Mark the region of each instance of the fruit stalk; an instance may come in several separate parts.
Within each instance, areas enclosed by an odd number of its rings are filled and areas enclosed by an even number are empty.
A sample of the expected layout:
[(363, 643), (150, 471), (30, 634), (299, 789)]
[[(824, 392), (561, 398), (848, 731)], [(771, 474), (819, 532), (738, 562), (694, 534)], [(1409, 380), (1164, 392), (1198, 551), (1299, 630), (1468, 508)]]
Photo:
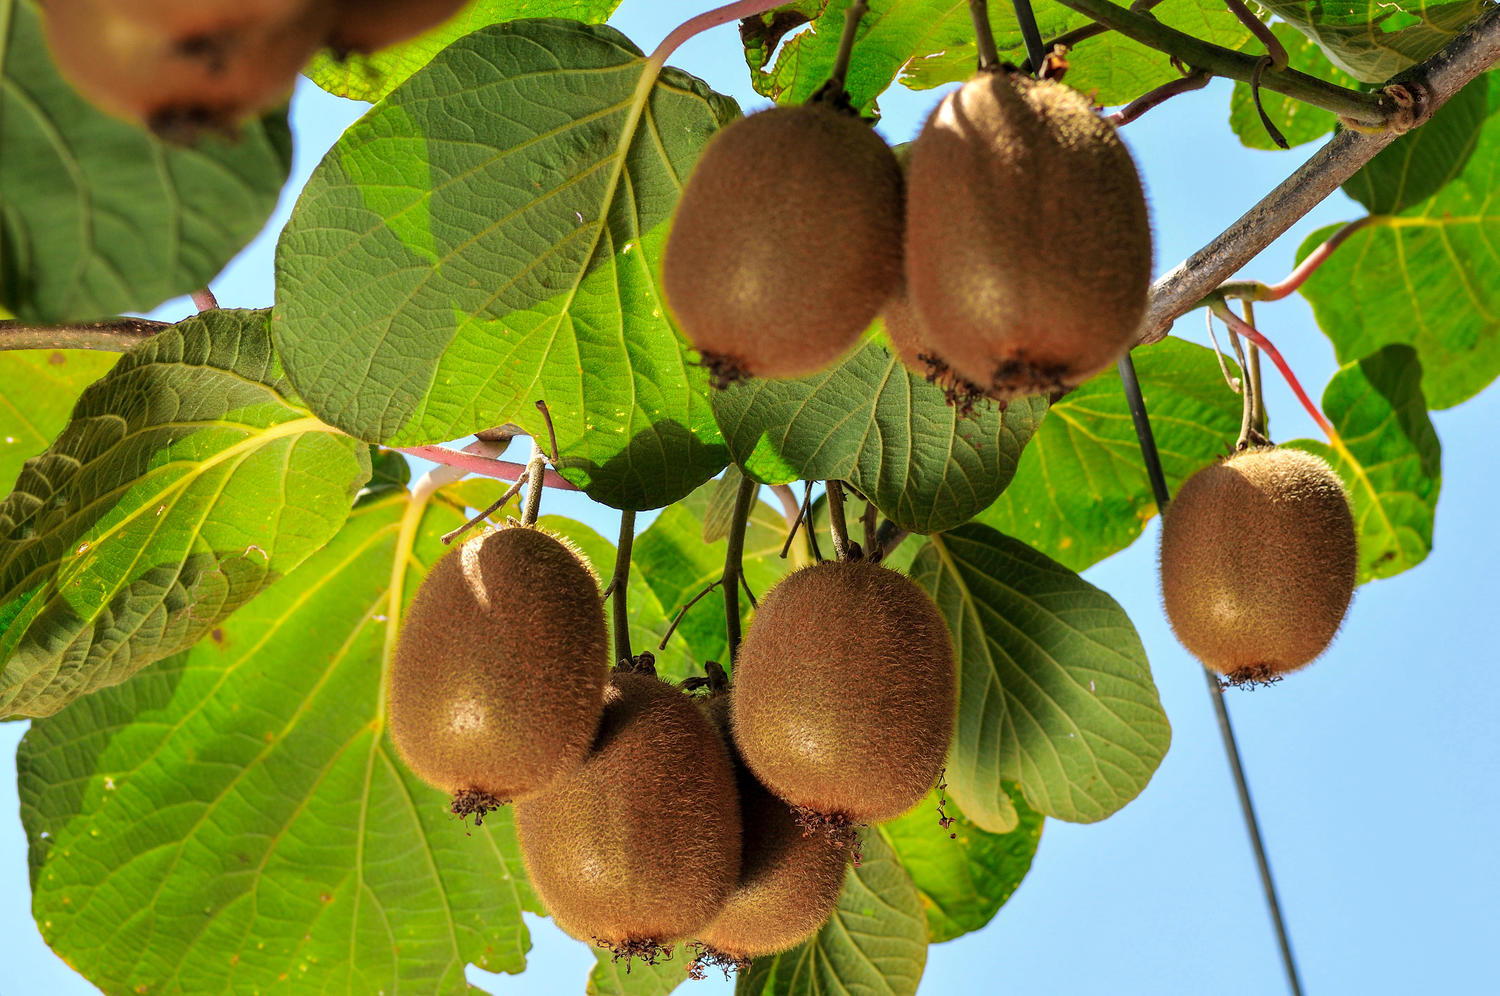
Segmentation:
[(1219, 317), (1234, 332), (1244, 336), (1267, 353), (1275, 364), (1300, 402), (1329, 439), (1331, 446), (1344, 453), (1345, 449), (1340, 436), (1318, 407), (1311, 401), (1295, 375), (1274, 345), (1256, 329), (1234, 313), (1222, 298), (1210, 300), (1209, 306), (1215, 316)]
[(633, 657), (629, 632), (629, 619), (627, 603), (627, 594), (636, 514), (634, 510), (622, 510), (619, 536), (612, 579), (610, 583), (613, 626), (614, 651), (616, 660), (627, 660)]
[(842, 483), (835, 480), (830, 480), (825, 483), (829, 509), (830, 530), (835, 558), (839, 560), (849, 560), (850, 546), (844, 503), (844, 495)]
[(989, 20), (986, 0), (970, 0), (969, 7), (975, 31), (978, 54), (978, 68), (982, 71), (993, 70), (999, 66), (1001, 61), (997, 50)]
[(545, 484), (545, 456), (537, 442), (533, 440), (531, 454), (526, 467), (528, 486), (522, 512), (521, 521), (523, 525), (529, 526), (535, 523), (539, 513), (541, 497)]
[(869, 9), (865, 0), (856, 0), (845, 10), (845, 24), (841, 35), (839, 48), (826, 85), (832, 90), (843, 91), (849, 64), (858, 31), (858, 25)]
[[(455, 450), (441, 445), (428, 445), (394, 448), (399, 452), (432, 462), (457, 468), (465, 472), (513, 482), (528, 469), (526, 465), (496, 459), (486, 454), (490, 446), (484, 443), (471, 443), (462, 450)], [(545, 486), (568, 491), (582, 490), (552, 470), (546, 469), (541, 479)]]
[(745, 475), (741, 482), (734, 509), (727, 541), (726, 559), (722, 582), (726, 619), (726, 639), (729, 660), (732, 665), (738, 652), (742, 637), (739, 607), (739, 594), (744, 540), (750, 507), (758, 484)]
[(1213, 77), (1207, 70), (1194, 70), (1192, 73), (1157, 87), (1137, 98), (1107, 118), (1117, 128), (1134, 121), (1145, 113), (1174, 96), (1206, 87)]

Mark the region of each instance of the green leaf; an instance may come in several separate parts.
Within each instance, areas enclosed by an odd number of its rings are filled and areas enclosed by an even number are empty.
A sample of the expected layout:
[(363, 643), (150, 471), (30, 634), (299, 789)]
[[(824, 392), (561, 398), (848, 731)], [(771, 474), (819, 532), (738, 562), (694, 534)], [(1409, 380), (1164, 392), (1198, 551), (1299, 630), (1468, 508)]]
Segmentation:
[[(1261, 101), (1268, 115), (1292, 147), (1315, 140), (1333, 131), (1337, 124), (1337, 115), (1270, 90), (1261, 89)], [(1314, 41), (1286, 23), (1275, 23), (1270, 29), (1287, 51), (1291, 68), (1344, 87), (1358, 89), (1358, 81), (1335, 67)], [(1230, 126), (1245, 147), (1266, 150), (1276, 149), (1255, 108), (1250, 86), (1243, 82), (1235, 82), (1231, 102)], [(1265, 54), (1265, 46), (1251, 35), (1240, 45), (1241, 50), (1256, 55)]]
[(704, 543), (713, 543), (725, 538), (729, 533), (740, 487), (745, 477), (737, 465), (731, 463), (717, 480), (711, 492), (709, 503), (704, 513), (702, 538)]
[(57, 73), (42, 34), (37, 4), (31, 0), (0, 0), (0, 253), (0, 303), (25, 321), (40, 322), (96, 318), (124, 311), (146, 312), (165, 300), (201, 288), (260, 231), (273, 210), (290, 169), (291, 142), (284, 109), (245, 126), (236, 138), (210, 137), (190, 148), (163, 143), (141, 128), (109, 116), (87, 104)]
[(1339, 434), (1346, 449), (1339, 450), (1315, 440), (1298, 440), (1289, 444), (1324, 457), (1343, 478), (1351, 493), (1359, 546), (1358, 583), (1395, 575), (1419, 564), (1431, 550), (1434, 519), (1441, 483), (1441, 448), (1420, 388), (1422, 368), (1412, 348), (1393, 344), (1353, 364), (1346, 365), (1333, 377), (1323, 396), (1323, 409)]
[(1337, 4), (1307, 3), (1303, 0), (1262, 0), (1258, 5), (1298, 29), (1318, 43), (1337, 67), (1366, 83), (1380, 83), (1406, 68), (1429, 57), (1478, 17), (1488, 6), (1481, 0), (1463, 0), (1453, 3), (1428, 3), (1423, 0), (1350, 0)]
[[(1019, 816), (1018, 828), (1005, 834), (988, 833), (965, 819), (951, 798), (939, 803), (940, 796), (934, 790), (912, 811), (879, 827), (879, 832), (892, 847), (919, 891), (926, 914), (930, 942), (937, 944), (984, 927), (1011, 896), (1029, 870), (1041, 837), (1043, 817), (1026, 805), (1017, 788), (1006, 787)], [(945, 829), (939, 822), (940, 814), (955, 821)]]
[(834, 369), (797, 380), (745, 380), (713, 395), (714, 410), (735, 461), (763, 483), (786, 483), (797, 479), (845, 480), (873, 500), (882, 512), (903, 527), (925, 534), (963, 523), (990, 504), (1012, 479), (1019, 456), (1047, 410), (1044, 397), (1028, 397), (1012, 402), (1002, 415), (987, 401), (964, 417), (945, 401), (942, 389), (909, 372), (883, 345), (869, 340)]
[(946, 617), (960, 662), (958, 723), (947, 770), (950, 791), (977, 826), (996, 833), (1013, 830), (1017, 821), (1004, 782), (1018, 782), (1029, 805), (1047, 815), (1075, 822), (1100, 821), (1123, 807), (1145, 787), (1167, 750), (1171, 734), (1140, 641), (1127, 615), (1114, 599), (1053, 560), (983, 525), (971, 524), (930, 539), (914, 565), (913, 578), (927, 590)]
[[(17, 753), (22, 816), (29, 842), (34, 913), (47, 943), (106, 993), (199, 993), (293, 991), (466, 993), (465, 964), (518, 973), (530, 942), (520, 911), (541, 911), (525, 879), (507, 808), (489, 815), (481, 827), (467, 827), (447, 813), (447, 798), (408, 773), (383, 731), (382, 658), (388, 627), (388, 589), (408, 496), (393, 489), (361, 504), (334, 538), (296, 573), (251, 602), (195, 648), (33, 725)], [(431, 505), (419, 524), (414, 547), (403, 550), (408, 594), (443, 549), (437, 536), (462, 520), (449, 508)]]
[[(1424, 369), (1422, 390), (1432, 408), (1449, 408), (1476, 394), (1500, 374), (1500, 272), (1495, 246), (1500, 245), (1500, 218), (1494, 209), (1500, 186), (1500, 74), (1487, 73), (1462, 93), (1466, 96), (1439, 109), (1429, 124), (1394, 141), (1351, 182), (1351, 192), (1375, 210), (1365, 228), (1355, 231), (1301, 287), (1321, 328), (1333, 342), (1340, 364), (1352, 363), (1393, 342), (1416, 347)], [(1312, 233), (1298, 251), (1299, 261), (1330, 236), (1333, 227)]]
[(353, 53), (341, 59), (326, 51), (316, 56), (303, 72), (319, 86), (334, 95), (373, 103), (387, 95), (398, 85), (434, 58), (439, 51), (466, 34), (491, 24), (507, 22), (522, 17), (560, 17), (587, 23), (604, 23), (618, 5), (618, 0), (475, 0), (449, 20), (417, 37), (370, 54)]
[(737, 112), (733, 103), (684, 73), (664, 71), (638, 121), (631, 104), (646, 61), (629, 41), (611, 28), (529, 19), (481, 29), (450, 45), (348, 130), (314, 173), (278, 244), (276, 344), (294, 384), (318, 416), (360, 438), (400, 445), (439, 442), (510, 421), (546, 439), (537, 399), (550, 401), (565, 475), (600, 502), (623, 508), (653, 508), (675, 501), (724, 468), (728, 456), (708, 408), (706, 372), (693, 363), (666, 317), (656, 275), (669, 216), (685, 179), (708, 136)]
[[(976, 74), (977, 54), (969, 5), (961, 0), (872, 0), (861, 25), (846, 85), (856, 106), (867, 107), (896, 80), (918, 91), (965, 80)], [(787, 41), (771, 65), (775, 33), (766, 29), (746, 33), (746, 55), (756, 90), (784, 105), (802, 103), (826, 80), (834, 62), (849, 0), (832, 0), (819, 10), (817, 4), (792, 4), (778, 10), (788, 12), (772, 24), (777, 31), (801, 17), (813, 16), (810, 28)], [(1067, 83), (1107, 105), (1122, 104), (1177, 76), (1166, 55), (1112, 32), (1083, 41), (1070, 51)], [(1206, 0), (1168, 0), (1153, 8), (1153, 15), (1172, 26), (1222, 46), (1237, 47), (1249, 33), (1222, 4)], [(989, 15), (1001, 59), (1019, 65), (1027, 59), (1023, 41), (1010, 0), (990, 0)], [(1088, 18), (1050, 0), (1040, 0), (1032, 5), (1043, 39), (1049, 39), (1090, 22)]]
[[(1023, 454), (1012, 485), (976, 519), (1028, 544), (1076, 572), (1132, 544), (1157, 509), (1118, 372), (1112, 371), (1094, 378), (1055, 404)], [(1211, 349), (1170, 337), (1132, 353), (1168, 484), (1172, 490), (1193, 473), (1230, 451), (1238, 437), (1242, 413), (1241, 400), (1225, 384)]]
[(797, 948), (776, 956), (756, 959), (750, 972), (741, 977), (736, 987), (736, 996), (821, 996), (832, 993), (857, 993), (861, 996), (911, 996), (916, 992), (927, 959), (927, 930), (919, 893), (889, 845), (878, 833), (864, 835), (862, 864), (849, 867), (837, 907), (827, 923), (814, 937)]
[(66, 429), (46, 452), (26, 463), (0, 514), (0, 715), (49, 715), (79, 696), (123, 680), (143, 667), (191, 645), (251, 597), (296, 567), (339, 530), (356, 492), (370, 475), (369, 448), (329, 430), (296, 401), (276, 365), (265, 312), (211, 311), (166, 330), (122, 357), (109, 374), (84, 392)]
[(693, 957), (682, 943), (674, 946), (669, 956), (658, 959), (654, 965), (640, 959), (618, 960), (611, 951), (599, 948), (593, 949), (597, 964), (591, 969), (586, 988), (587, 996), (665, 996), (687, 980), (687, 967)]
[(81, 350), (56, 351), (28, 350), (0, 352), (0, 488), (8, 489), (13, 485), (25, 460), (43, 451), (66, 425), (74, 404), (82, 390), (107, 372), (118, 358), (115, 354)]

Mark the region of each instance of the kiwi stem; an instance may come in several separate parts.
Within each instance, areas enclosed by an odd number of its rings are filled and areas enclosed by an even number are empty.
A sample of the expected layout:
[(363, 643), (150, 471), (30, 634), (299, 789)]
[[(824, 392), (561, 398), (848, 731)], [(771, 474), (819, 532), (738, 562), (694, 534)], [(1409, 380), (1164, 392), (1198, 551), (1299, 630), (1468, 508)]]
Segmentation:
[(1195, 70), (1187, 75), (1171, 81), (1156, 88), (1137, 98), (1107, 118), (1116, 128), (1128, 124), (1172, 97), (1206, 87), (1213, 77), (1207, 70)]
[[(1258, 346), (1252, 342), (1248, 346), (1249, 358), (1241, 361), (1247, 383), (1247, 394), (1249, 398), (1248, 421), (1244, 435), (1248, 435), (1247, 441), (1262, 445), (1268, 444), (1270, 440), (1266, 434), (1267, 421), (1264, 402)], [(1243, 307), (1246, 324), (1254, 326), (1253, 303), (1245, 300)]]
[(610, 583), (613, 626), (613, 636), (616, 660), (633, 658), (630, 639), (627, 594), (636, 515), (635, 510), (622, 510), (618, 543), (612, 579)]
[(523, 526), (531, 526), (535, 524), (539, 511), (545, 476), (545, 456), (537, 442), (533, 439), (531, 455), (526, 468), (526, 473), (530, 481), (522, 511), (521, 522)]
[[(1261, 833), (1251, 797), (1236, 739), (1218, 679), (1206, 666), (1203, 671), (1240, 803), (1243, 818), (1256, 860), (1263, 890), (1277, 936), (1284, 967), (1292, 993), (1297, 996), (1302, 994), (1299, 976)], [(1119, 360), (1117, 365), (1159, 513), (1164, 515), (1170, 503), (1170, 495), (1132, 359), (1128, 351)]]
[[(514, 481), (528, 470), (528, 465), (496, 459), (488, 453), (501, 451), (505, 448), (480, 441), (469, 444), (461, 450), (455, 450), (445, 446), (429, 445), (395, 448), (399, 452), (432, 462), (458, 468), (465, 472), (508, 481)], [(560, 490), (577, 491), (582, 490), (548, 468), (541, 477), (543, 485)]]
[(840, 561), (849, 560), (850, 548), (844, 505), (844, 495), (841, 481), (830, 480), (825, 483), (829, 509), (830, 530), (835, 558)]
[(1218, 292), (1224, 296), (1252, 301), (1273, 301), (1285, 298), (1300, 288), (1305, 281), (1353, 234), (1375, 221), (1376, 217), (1368, 215), (1345, 224), (1326, 240), (1314, 249), (1288, 276), (1278, 283), (1269, 285), (1253, 281), (1234, 281), (1221, 285)]
[(995, 71), (1000, 67), (1001, 63), (991, 27), (986, 0), (969, 0), (969, 6), (974, 28), (978, 53), (978, 70), (983, 71)]
[[(1027, 55), (1028, 64), (1037, 68), (1032, 72), (1040, 72), (1044, 64), (1046, 51), (1043, 47), (1043, 43), (1030, 0), (1013, 0), (1013, 6), (1019, 28)], [(991, 33), (991, 43), (993, 46), (993, 38)], [(998, 52), (995, 59), (998, 63)]]
[(443, 543), (448, 546), (456, 539), (479, 523), (486, 520), (496, 513), (518, 493), (529, 477), (528, 473), (523, 472), (511, 487), (507, 489), (499, 499), (460, 526), (441, 537)]
[(191, 293), (190, 297), (194, 306), (200, 313), (204, 311), (218, 309), (219, 305), (214, 294), (208, 286)]
[(170, 327), (169, 323), (133, 318), (120, 318), (107, 321), (36, 326), (21, 320), (0, 320), (0, 350), (65, 349), (82, 349), (113, 352), (125, 352)]
[[(1254, 80), (1260, 57), (1211, 44), (1162, 23), (1148, 14), (1138, 13), (1105, 0), (1058, 0), (1063, 6), (1083, 14), (1131, 39), (1174, 56), (1188, 65), (1249, 84)], [(1386, 128), (1398, 110), (1395, 100), (1384, 92), (1367, 93), (1339, 86), (1298, 71), (1287, 69), (1273, 74), (1262, 83), (1265, 88), (1332, 112), (1355, 123), (1375, 128)]]
[(699, 601), (723, 582), (722, 577), (711, 582), (694, 595), (678, 612), (669, 626), (658, 645), (658, 651), (665, 650), (669, 640), (689, 610)]
[(844, 91), (848, 68), (861, 20), (868, 11), (868, 6), (865, 0), (856, 0), (844, 11), (845, 20), (835, 61), (828, 79), (829, 89), (840, 91)]
[(861, 517), (863, 545), (867, 556), (878, 561), (881, 557), (882, 552), (876, 543), (878, 511), (874, 504), (865, 498), (865, 504)]
[(1233, 332), (1243, 335), (1262, 349), (1273, 361), (1302, 405), (1323, 431), (1336, 450), (1344, 451), (1342, 440), (1332, 425), (1307, 395), (1299, 381), (1277, 349), (1255, 328), (1234, 314), (1222, 297), (1209, 300), (1209, 307)]
[(534, 403), (544, 421), (549, 443), (549, 449), (546, 454), (549, 461), (556, 467), (559, 459), (559, 452), (554, 424), (550, 414), (550, 410), (544, 400), (538, 400)]
[(752, 500), (759, 485), (747, 476), (742, 480), (735, 504), (728, 537), (724, 572), (722, 577), (726, 620), (726, 638), (729, 660), (732, 668), (741, 642), (741, 623), (739, 611), (739, 594), (742, 569), (742, 558), (746, 527)]

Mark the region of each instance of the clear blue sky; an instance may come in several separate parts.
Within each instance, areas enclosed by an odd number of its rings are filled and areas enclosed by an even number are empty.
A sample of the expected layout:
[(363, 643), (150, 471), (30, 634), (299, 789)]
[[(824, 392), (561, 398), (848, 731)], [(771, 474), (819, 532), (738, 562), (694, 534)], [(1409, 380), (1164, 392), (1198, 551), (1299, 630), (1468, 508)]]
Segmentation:
[[(1500, 390), (1434, 416), (1445, 450), (1435, 552), (1414, 571), (1360, 588), (1340, 638), (1325, 658), (1270, 690), (1231, 694), (1230, 703), (1308, 994), (1492, 991), (1500, 921), (1494, 896), (1500, 892), (1500, 794), (1500, 690), (1491, 673), (1500, 661), (1488, 623), (1500, 538), (1493, 521), (1495, 426), (1500, 425)], [(1156, 523), (1139, 542), (1085, 574), (1123, 604), (1141, 633), (1174, 733), (1171, 751), (1142, 796), (1101, 825), (1077, 826), (1048, 820), (1031, 874), (987, 929), (930, 949), (923, 996), (997, 993), (1140, 994), (1276, 994), (1286, 990), (1200, 669), (1175, 642), (1161, 612), (1155, 571)], [(1243, 150), (1226, 126), (1229, 86), (1218, 84), (1170, 102), (1124, 130), (1143, 170), (1154, 215), (1159, 273), (1211, 239), (1317, 147), (1272, 154)], [(0, 765), (0, 996), (97, 994), (45, 947), (31, 919), (13, 764)], [(272, 250), (291, 201), (322, 153), (363, 109), (303, 84), (292, 107), (298, 154), (292, 183), (270, 228), (212, 284), (223, 306), (260, 307), (272, 303)], [(497, 994), (581, 993), (591, 952), (532, 916), (534, 949), (524, 976), (470, 976)], [(1300, 298), (1259, 308), (1256, 316), (1316, 397), (1335, 368), (1334, 354)], [(751, 93), (733, 25), (689, 42), (672, 61), (753, 109), (766, 103)], [(708, 3), (626, 0), (613, 22), (647, 51), (673, 26)], [(1307, 217), (1244, 272), (1267, 281), (1285, 275), (1303, 235), (1321, 225), (1358, 216), (1358, 207), (1338, 196)], [(882, 101), (883, 131), (892, 142), (909, 140), (938, 94), (897, 91)], [(1267, 398), (1278, 440), (1317, 434), (1273, 372)], [(576, 517), (612, 536), (617, 513), (561, 493), (548, 496), (548, 511)], [(26, 724), (0, 724), (0, 753), (10, 758)], [(1178, 334), (1206, 343), (1201, 314), (1179, 323)], [(706, 996), (732, 989), (713, 980), (681, 990)], [(192, 310), (176, 301), (159, 313), (175, 320)]]

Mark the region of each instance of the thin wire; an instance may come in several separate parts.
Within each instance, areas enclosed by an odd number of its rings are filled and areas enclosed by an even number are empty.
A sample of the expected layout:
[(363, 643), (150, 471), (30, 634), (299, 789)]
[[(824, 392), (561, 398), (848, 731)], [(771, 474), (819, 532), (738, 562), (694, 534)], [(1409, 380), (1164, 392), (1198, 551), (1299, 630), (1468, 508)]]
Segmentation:
[[(1235, 736), (1220, 686), (1216, 677), (1205, 668), (1204, 672), (1247, 829), (1258, 868), (1263, 889), (1276, 933), (1289, 988), (1293, 996), (1303, 996), (1300, 980), (1260, 829), (1251, 798)], [(1128, 352), (1118, 360), (1118, 368), (1159, 513), (1165, 511), (1171, 499), (1131, 356)]]

